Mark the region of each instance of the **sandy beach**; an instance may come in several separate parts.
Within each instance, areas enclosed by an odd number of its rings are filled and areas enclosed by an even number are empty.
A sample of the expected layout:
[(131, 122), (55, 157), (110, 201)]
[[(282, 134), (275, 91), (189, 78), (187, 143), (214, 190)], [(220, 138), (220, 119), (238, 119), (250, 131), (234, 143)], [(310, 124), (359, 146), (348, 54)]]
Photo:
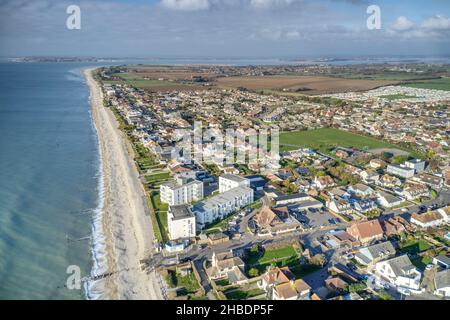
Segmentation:
[(103, 179), (103, 205), (101, 213), (101, 225), (103, 233), (101, 259), (97, 259), (98, 270), (114, 273), (111, 277), (106, 278), (95, 283), (93, 290), (100, 299), (163, 299), (157, 275), (153, 273), (148, 275), (140, 269), (139, 261), (149, 254), (153, 249), (153, 233), (143, 188), (133, 158), (133, 151), (129, 142), (125, 136), (118, 128), (118, 124), (112, 111), (103, 106), (103, 92), (91, 75), (92, 69), (85, 69), (84, 73), (90, 90), (91, 99), (92, 115), (98, 136), (102, 162), (101, 171)]

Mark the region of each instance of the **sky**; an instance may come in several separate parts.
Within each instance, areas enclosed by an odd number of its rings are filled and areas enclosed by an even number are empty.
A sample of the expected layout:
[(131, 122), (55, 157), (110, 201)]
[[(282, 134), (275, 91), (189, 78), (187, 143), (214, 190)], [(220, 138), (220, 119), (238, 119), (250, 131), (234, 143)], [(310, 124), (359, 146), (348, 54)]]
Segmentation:
[[(450, 0), (429, 0), (425, 1), (405, 0), (181, 0), (0, 0), (0, 56), (80, 56), (113, 57), (238, 57), (264, 58), (394, 56), (404, 55), (415, 56), (450, 56)], [(369, 30), (366, 22), (370, 15), (366, 12), (369, 5), (379, 5), (381, 17), (381, 29)], [(69, 5), (77, 5), (80, 9), (80, 30), (69, 30), (65, 24), (70, 15), (65, 11)]]

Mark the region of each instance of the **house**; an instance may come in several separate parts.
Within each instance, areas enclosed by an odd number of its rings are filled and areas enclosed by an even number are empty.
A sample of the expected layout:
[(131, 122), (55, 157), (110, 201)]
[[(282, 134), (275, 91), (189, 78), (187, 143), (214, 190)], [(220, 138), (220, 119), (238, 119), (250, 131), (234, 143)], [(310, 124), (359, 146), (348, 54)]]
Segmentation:
[(229, 236), (221, 232), (215, 232), (207, 235), (208, 239), (210, 245), (216, 245), (224, 243), (228, 241), (229, 241)]
[(380, 176), (376, 171), (370, 170), (364, 170), (359, 174), (362, 180), (367, 183), (375, 183), (379, 180)]
[(386, 167), (387, 163), (384, 161), (380, 159), (371, 159), (369, 163), (370, 167), (374, 169), (378, 169)]
[(211, 266), (206, 268), (206, 272), (208, 276), (211, 280), (224, 279), (228, 279), (230, 284), (234, 284), (233, 285), (246, 283), (248, 279), (245, 275), (244, 271), (245, 265), (241, 258), (237, 256), (235, 256), (232, 250), (220, 253), (213, 252), (211, 262)]
[(279, 267), (275, 267), (270, 269), (262, 276), (260, 282), (259, 280), (257, 284), (259, 288), (269, 293), (270, 293), (273, 287), (279, 284), (285, 283), (295, 279), (295, 277), (288, 267), (284, 267), (280, 268)]
[(339, 277), (332, 277), (325, 280), (325, 285), (327, 289), (331, 291), (336, 293), (340, 293), (345, 292), (347, 287), (348, 287), (349, 283)]
[(160, 196), (161, 202), (166, 203), (170, 205), (180, 205), (185, 204), (203, 199), (204, 196), (203, 191), (203, 184), (201, 181), (179, 177), (177, 177), (175, 181), (171, 181), (167, 182), (161, 184), (160, 189)]
[(258, 228), (260, 235), (277, 234), (285, 233), (294, 231), (301, 227), (298, 221), (290, 217), (286, 206), (286, 210), (282, 210), (281, 208), (274, 208), (272, 209), (267, 206), (263, 206), (259, 211), (253, 218), (253, 220)]
[(360, 213), (364, 213), (369, 212), (378, 208), (378, 207), (375, 201), (368, 199), (355, 199), (352, 204), (354, 209), (358, 212)]
[(317, 188), (322, 189), (323, 189), (335, 186), (335, 183), (332, 177), (328, 175), (324, 175), (326, 176), (316, 176), (314, 180), (314, 183)]
[(355, 258), (360, 264), (365, 265), (371, 265), (381, 260), (393, 257), (397, 253), (394, 247), (390, 241), (379, 243), (371, 246), (359, 248), (355, 255)]
[(377, 200), (380, 205), (386, 208), (391, 208), (399, 205), (403, 203), (404, 201), (402, 198), (398, 197), (386, 192), (382, 191), (378, 191), (377, 194)]
[(172, 240), (187, 238), (191, 238), (195, 237), (196, 233), (196, 224), (195, 217), (189, 205), (180, 205), (178, 206), (170, 206), (169, 209), (167, 218), (169, 238)]
[(261, 176), (256, 175), (254, 176), (248, 176), (244, 177), (248, 180), (249, 180), (249, 186), (256, 191), (259, 191), (263, 190), (267, 183), (267, 181)]
[(421, 274), (411, 262), (408, 256), (406, 254), (391, 259), (379, 262), (375, 264), (375, 274), (386, 280), (390, 283), (396, 286), (401, 288), (415, 291), (419, 290), (421, 278)]
[(387, 172), (394, 175), (401, 177), (405, 179), (413, 177), (415, 173), (415, 169), (408, 167), (403, 164), (404, 165), (393, 165), (391, 164), (387, 166)]
[(364, 184), (360, 183), (358, 183), (353, 186), (349, 186), (348, 189), (349, 192), (359, 197), (363, 197), (364, 198), (372, 196), (374, 194), (374, 190), (370, 187)]
[(402, 196), (409, 200), (413, 200), (420, 197), (428, 197), (429, 195), (429, 191), (427, 186), (422, 184), (416, 183), (406, 183), (404, 186), (402, 193)]
[(442, 177), (422, 172), (421, 174), (415, 175), (412, 179), (412, 180), (429, 186), (432, 188), (436, 189), (440, 189), (443, 185), (443, 181)]
[(237, 175), (229, 174), (224, 174), (220, 176), (219, 177), (219, 193), (222, 193), (234, 188), (242, 186), (245, 187), (249, 187), (251, 182), (247, 179), (243, 177)]
[(384, 176), (383, 174), (377, 182), (378, 185), (385, 188), (393, 188), (401, 186), (402, 183), (401, 182), (397, 177), (391, 175), (385, 174)]
[(347, 215), (351, 214), (353, 210), (352, 206), (348, 200), (343, 198), (332, 198), (334, 199), (327, 200), (326, 205), (330, 210), (336, 213)]
[(413, 213), (410, 220), (412, 224), (414, 224), (422, 228), (430, 228), (439, 226), (445, 223), (446, 221), (445, 217), (438, 211), (434, 211), (429, 211), (421, 214)]
[(375, 219), (374, 220), (370, 220), (359, 222), (354, 223), (347, 228), (347, 232), (358, 240), (364, 244), (368, 243), (372, 241), (381, 239), (383, 236), (383, 231), (379, 220)]
[(400, 217), (401, 216), (395, 216), (397, 217), (392, 217), (387, 220), (382, 221), (382, 226), (384, 230), (384, 231), (387, 236), (396, 235), (406, 230), (406, 226), (408, 225), (407, 221)]
[(434, 284), (435, 288), (434, 294), (442, 297), (446, 297), (446, 298), (450, 297), (450, 269), (446, 269), (436, 273), (434, 280)]
[(306, 282), (300, 279), (293, 280), (273, 286), (272, 299), (275, 300), (302, 300), (309, 299), (310, 292), (311, 288)]
[(340, 231), (338, 232), (329, 233), (328, 236), (329, 240), (326, 242), (329, 244), (333, 247), (334, 242), (337, 246), (342, 247), (355, 247), (359, 245), (360, 244), (358, 240), (347, 232), (345, 231)]
[(443, 255), (439, 255), (439, 256), (433, 258), (432, 263), (440, 267), (445, 269), (449, 269), (450, 267), (450, 257), (448, 256)]

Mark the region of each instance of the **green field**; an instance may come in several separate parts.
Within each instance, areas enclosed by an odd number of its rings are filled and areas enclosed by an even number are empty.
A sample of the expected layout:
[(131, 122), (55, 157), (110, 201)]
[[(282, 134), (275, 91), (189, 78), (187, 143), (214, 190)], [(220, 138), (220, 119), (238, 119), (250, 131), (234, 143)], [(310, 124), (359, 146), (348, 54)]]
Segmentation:
[(318, 129), (305, 131), (283, 132), (280, 135), (280, 151), (284, 151), (296, 149), (298, 147), (308, 147), (327, 153), (337, 146), (346, 147), (354, 147), (362, 150), (366, 150), (382, 148), (392, 148), (400, 149), (397, 146), (372, 138), (332, 128), (322, 128)]
[(401, 249), (404, 253), (405, 252), (412, 254), (415, 254), (423, 252), (431, 248), (433, 246), (424, 240), (411, 240), (401, 244)]
[(440, 79), (426, 80), (408, 83), (402, 84), (402, 86), (417, 88), (430, 89), (449, 91), (450, 91), (450, 78), (442, 78)]

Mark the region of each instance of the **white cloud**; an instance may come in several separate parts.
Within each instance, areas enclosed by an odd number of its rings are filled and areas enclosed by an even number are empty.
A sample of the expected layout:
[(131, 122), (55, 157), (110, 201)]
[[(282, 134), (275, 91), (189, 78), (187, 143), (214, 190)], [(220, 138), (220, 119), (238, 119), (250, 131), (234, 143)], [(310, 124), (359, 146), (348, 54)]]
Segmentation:
[(437, 15), (435, 16), (427, 19), (423, 22), (421, 26), (425, 29), (428, 30), (450, 30), (450, 18), (446, 18), (442, 16)]
[(172, 10), (189, 11), (193, 11), (204, 10), (208, 9), (210, 5), (209, 0), (161, 0), (161, 4), (165, 7)]
[(403, 16), (399, 16), (392, 26), (392, 29), (396, 31), (407, 31), (412, 29), (414, 25), (414, 23), (407, 18)]
[(250, 3), (250, 5), (256, 8), (264, 8), (262, 9), (273, 7), (271, 6), (284, 5), (288, 5), (295, 2), (299, 2), (299, 0), (251, 0)]

